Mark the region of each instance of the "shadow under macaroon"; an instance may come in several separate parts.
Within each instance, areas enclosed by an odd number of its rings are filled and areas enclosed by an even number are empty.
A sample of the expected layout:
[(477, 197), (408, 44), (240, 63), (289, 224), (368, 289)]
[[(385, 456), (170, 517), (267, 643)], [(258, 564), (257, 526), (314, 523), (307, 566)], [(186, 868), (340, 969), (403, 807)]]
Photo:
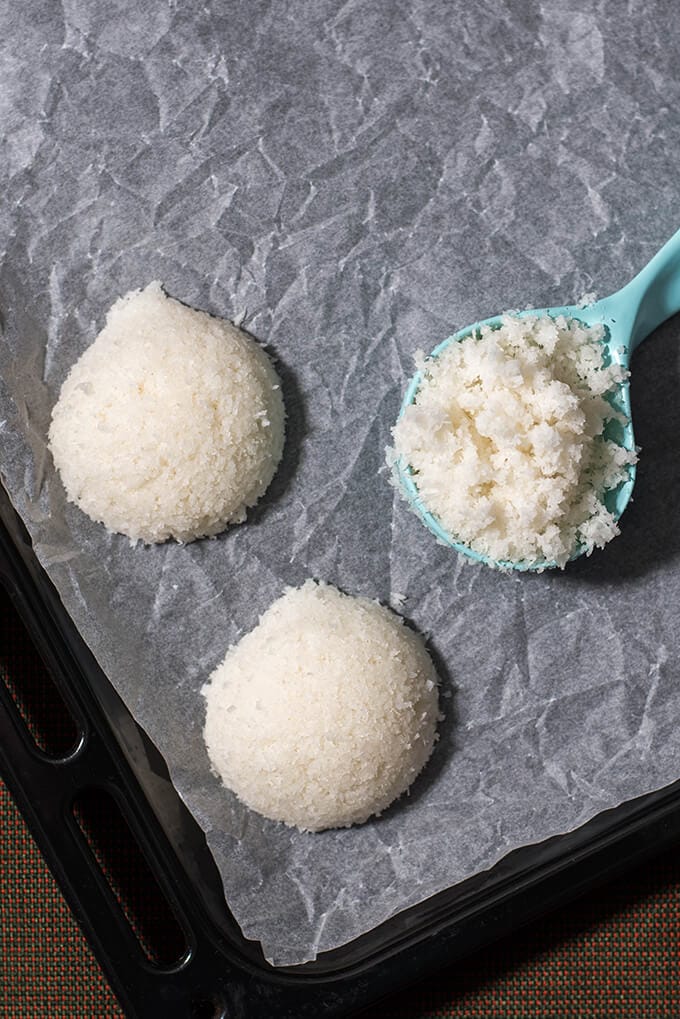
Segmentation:
[[(294, 371), (265, 345), (265, 350), (271, 359), (280, 381), (286, 417), (284, 446), (281, 460), (270, 484), (255, 506), (248, 509), (246, 519), (241, 526), (256, 525), (264, 520), (273, 507), (284, 497), (297, 473), (300, 460), (303, 441), (307, 432), (307, 421), (301, 389)], [(222, 534), (229, 533), (233, 528), (228, 526)], [(248, 333), (251, 338), (259, 342)]]

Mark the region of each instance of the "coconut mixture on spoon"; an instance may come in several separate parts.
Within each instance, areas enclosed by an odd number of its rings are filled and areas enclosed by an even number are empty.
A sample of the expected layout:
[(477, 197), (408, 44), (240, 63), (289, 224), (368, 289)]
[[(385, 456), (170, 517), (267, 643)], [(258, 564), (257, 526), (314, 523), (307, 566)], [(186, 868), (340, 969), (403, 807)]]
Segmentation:
[(585, 307), (574, 305), (496, 316), (467, 328), (442, 342), (428, 358), (419, 358), (418, 370), (407, 388), (387, 458), (404, 496), (437, 539), (471, 558), (502, 569), (535, 570), (557, 567), (606, 543), (619, 533), (618, 521), (632, 494), (637, 456), (630, 413), (629, 365), (632, 352), (657, 326), (680, 309), (680, 235), (678, 231), (635, 278), (617, 293)]

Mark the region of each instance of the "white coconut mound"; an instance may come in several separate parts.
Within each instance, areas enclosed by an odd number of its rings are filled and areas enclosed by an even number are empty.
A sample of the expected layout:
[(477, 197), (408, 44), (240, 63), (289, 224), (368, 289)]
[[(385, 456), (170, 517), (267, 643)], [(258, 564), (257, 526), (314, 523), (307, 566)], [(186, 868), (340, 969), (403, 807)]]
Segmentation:
[(525, 317), (504, 316), (500, 329), (482, 328), (460, 341), (451, 343), (437, 358), (421, 360), (423, 379), (416, 398), (393, 429), (394, 447), (386, 452), (391, 465), (399, 458), (410, 465), (423, 504), (436, 516), (450, 535), (493, 560), (532, 563), (548, 561), (563, 567), (579, 546), (587, 553), (603, 545), (620, 532), (616, 521), (603, 502), (604, 494), (624, 480), (636, 456), (602, 435), (609, 419), (625, 420), (605, 398), (628, 376), (620, 366), (603, 364), (603, 327), (587, 327), (572, 319), (540, 315)]
[(245, 804), (267, 817), (311, 832), (360, 823), (383, 810), (409, 787), (430, 756), (436, 736), (438, 713), (437, 675), (421, 637), (406, 627), (400, 617), (375, 602), (342, 594), (333, 587), (309, 580), (299, 589), (290, 588), (264, 613), (256, 627), (232, 647), (202, 691), (206, 699), (205, 741), (212, 765), (221, 779)]
[(216, 534), (232, 523), (240, 523), (269, 486), (280, 460), (284, 443), (285, 415), (279, 380), (266, 353), (246, 334), (228, 322), (191, 309), (164, 294), (158, 281), (118, 299), (109, 312), (104, 329), (71, 369), (53, 412), (48, 443), (69, 499), (108, 529), (151, 544), (173, 538), (181, 542)]

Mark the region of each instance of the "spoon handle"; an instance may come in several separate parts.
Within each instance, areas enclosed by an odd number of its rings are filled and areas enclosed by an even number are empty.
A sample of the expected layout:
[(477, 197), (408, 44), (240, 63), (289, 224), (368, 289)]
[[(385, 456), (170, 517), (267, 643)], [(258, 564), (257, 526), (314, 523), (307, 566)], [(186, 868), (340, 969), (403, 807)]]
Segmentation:
[(629, 342), (629, 354), (633, 352), (640, 343), (664, 321), (680, 310), (680, 230), (678, 230), (636, 276), (615, 295), (619, 315), (634, 323)]

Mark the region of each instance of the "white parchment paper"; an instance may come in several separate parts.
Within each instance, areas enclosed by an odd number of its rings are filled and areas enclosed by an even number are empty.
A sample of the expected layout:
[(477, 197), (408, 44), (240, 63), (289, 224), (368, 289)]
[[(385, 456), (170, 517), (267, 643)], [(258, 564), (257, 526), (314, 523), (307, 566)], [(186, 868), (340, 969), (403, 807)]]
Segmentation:
[[(168, 761), (174, 783), (206, 833), (234, 916), (276, 965), (298, 963), (350, 940), (407, 907), (492, 865), (512, 849), (577, 827), (601, 810), (680, 778), (678, 382), (678, 322), (669, 322), (635, 355), (633, 393), (637, 438), (643, 448), (636, 497), (614, 544), (561, 574), (503, 576), (464, 562), (434, 542), (378, 472), (416, 348), (429, 349), (456, 328), (511, 306), (561, 304), (595, 288), (602, 295), (624, 283), (680, 223), (680, 98), (676, 57), (680, 31), (672, 5), (662, 2), (441, 3), (437, 0), (206, 3), (26, 0), (2, 5), (0, 108), (3, 128), (0, 295), (5, 330), (0, 350), (0, 471), (64, 603), (114, 685)], [(243, 323), (278, 358), (290, 420), (285, 461), (268, 495), (246, 523), (212, 541), (135, 550), (67, 505), (44, 445), (50, 410), (69, 366), (93, 339), (115, 297), (157, 277), (182, 301)], [(386, 602), (405, 596), (404, 614), (429, 637), (441, 671), (446, 715), (438, 751), (408, 798), (361, 828), (313, 835), (296, 833), (248, 812), (211, 776), (202, 741), (202, 684), (224, 653), (283, 589), (310, 576)]]

